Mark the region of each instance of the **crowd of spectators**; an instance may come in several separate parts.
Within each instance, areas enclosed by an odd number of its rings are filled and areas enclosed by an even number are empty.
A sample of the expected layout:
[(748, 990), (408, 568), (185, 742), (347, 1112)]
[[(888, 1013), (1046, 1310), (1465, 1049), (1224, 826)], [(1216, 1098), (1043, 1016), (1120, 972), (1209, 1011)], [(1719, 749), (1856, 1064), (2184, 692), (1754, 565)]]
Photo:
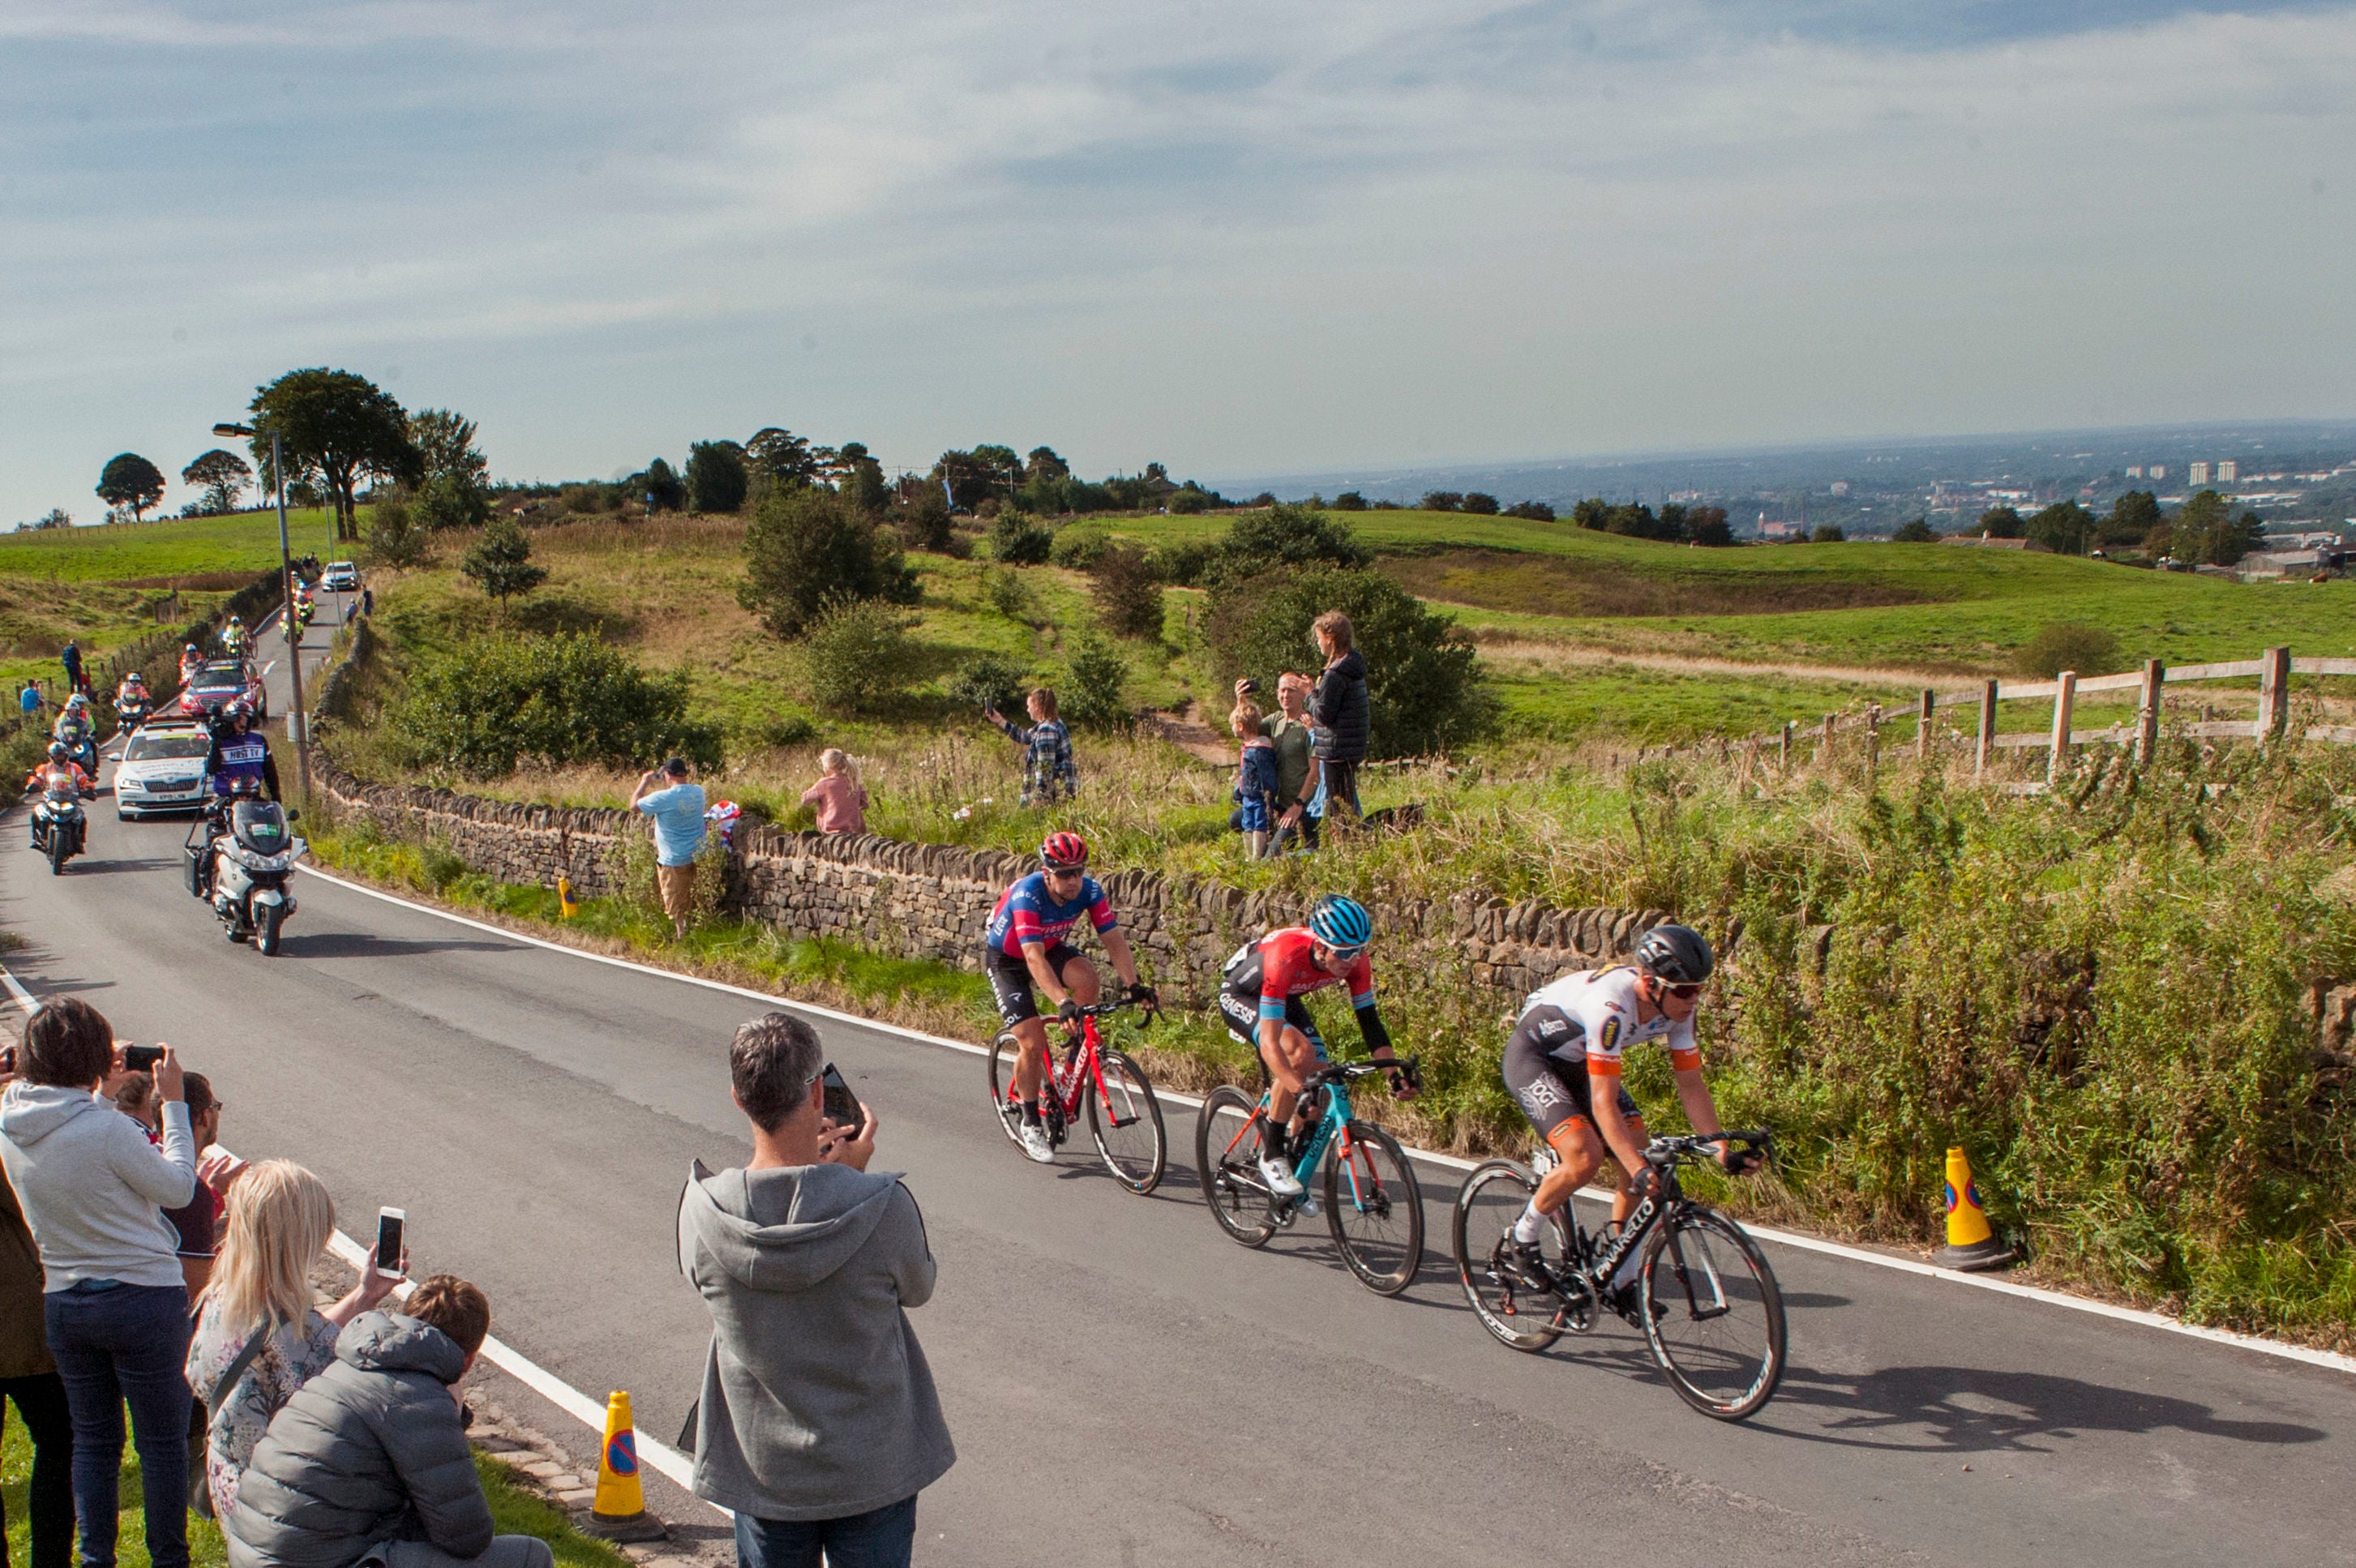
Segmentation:
[(1360, 814), (1355, 778), (1369, 741), (1370, 713), (1364, 656), (1355, 649), (1355, 627), (1341, 611), (1327, 611), (1312, 623), (1312, 639), (1325, 662), (1316, 678), (1288, 669), (1276, 678), (1279, 712), (1267, 714), (1258, 702), (1259, 682), (1249, 676), (1237, 681), (1229, 725), (1241, 744), (1231, 828), (1246, 835), (1252, 858), (1317, 848), (1322, 822), (1338, 810), (1353, 817)]

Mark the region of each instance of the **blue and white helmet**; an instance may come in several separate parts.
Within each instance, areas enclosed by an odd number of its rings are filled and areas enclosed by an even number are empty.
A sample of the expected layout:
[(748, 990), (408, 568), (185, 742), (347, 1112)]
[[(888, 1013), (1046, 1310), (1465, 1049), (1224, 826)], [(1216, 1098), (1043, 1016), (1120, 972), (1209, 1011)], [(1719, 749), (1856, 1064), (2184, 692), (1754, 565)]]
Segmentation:
[(1336, 894), (1323, 897), (1312, 909), (1306, 926), (1315, 939), (1335, 949), (1355, 950), (1367, 946), (1371, 942), (1372, 924), (1367, 909), (1355, 900)]

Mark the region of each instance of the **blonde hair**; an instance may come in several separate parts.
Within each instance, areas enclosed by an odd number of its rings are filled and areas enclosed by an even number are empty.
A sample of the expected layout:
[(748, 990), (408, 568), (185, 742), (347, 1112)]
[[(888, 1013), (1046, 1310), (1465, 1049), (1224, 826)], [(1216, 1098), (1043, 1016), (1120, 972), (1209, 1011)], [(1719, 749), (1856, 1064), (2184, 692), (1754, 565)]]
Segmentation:
[(821, 752), (818, 759), (823, 774), (830, 775), (840, 774), (855, 783), (858, 779), (857, 770), (851, 758), (840, 748), (830, 747)]
[(1350, 651), (1354, 647), (1355, 629), (1352, 620), (1345, 613), (1339, 610), (1328, 610), (1319, 615), (1312, 623), (1312, 631), (1324, 634), (1331, 641), (1337, 655)]
[(1245, 739), (1260, 734), (1259, 727), (1264, 715), (1257, 704), (1248, 700), (1239, 700), (1230, 714), (1230, 727)]
[(223, 1329), (231, 1336), (250, 1331), (270, 1315), (282, 1324), (302, 1322), (313, 1305), (307, 1271), (327, 1244), (336, 1224), (333, 1201), (322, 1180), (290, 1160), (270, 1159), (254, 1164), (230, 1190), (225, 1233), (209, 1286), (220, 1304)]

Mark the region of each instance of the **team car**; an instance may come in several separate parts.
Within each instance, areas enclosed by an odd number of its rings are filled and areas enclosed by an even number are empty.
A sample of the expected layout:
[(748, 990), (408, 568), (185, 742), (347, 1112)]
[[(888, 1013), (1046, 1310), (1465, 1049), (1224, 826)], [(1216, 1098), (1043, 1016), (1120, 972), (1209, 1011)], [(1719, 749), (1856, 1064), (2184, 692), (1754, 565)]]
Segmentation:
[(211, 742), (204, 722), (195, 717), (160, 717), (145, 724), (126, 740), (114, 774), (113, 788), (120, 820), (132, 820), (155, 812), (199, 810), (204, 800), (206, 764)]
[(341, 592), (356, 592), (360, 585), (359, 574), (355, 564), (348, 560), (327, 563), (320, 580), (320, 587), (327, 591)]
[(193, 716), (226, 707), (230, 703), (241, 698), (251, 705), (256, 723), (268, 716), (266, 694), (261, 676), (250, 660), (236, 659), (214, 659), (204, 662), (184, 684), (177, 703), (181, 714)]

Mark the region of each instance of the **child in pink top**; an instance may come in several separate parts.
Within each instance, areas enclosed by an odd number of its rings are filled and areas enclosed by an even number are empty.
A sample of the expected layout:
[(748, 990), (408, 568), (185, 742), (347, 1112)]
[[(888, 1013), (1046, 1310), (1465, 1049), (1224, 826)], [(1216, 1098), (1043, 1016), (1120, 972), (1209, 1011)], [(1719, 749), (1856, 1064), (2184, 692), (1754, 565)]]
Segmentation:
[(868, 799), (850, 758), (840, 748), (827, 748), (819, 757), (823, 777), (801, 796), (802, 802), (816, 807), (816, 827), (820, 832), (864, 832), (864, 811)]

